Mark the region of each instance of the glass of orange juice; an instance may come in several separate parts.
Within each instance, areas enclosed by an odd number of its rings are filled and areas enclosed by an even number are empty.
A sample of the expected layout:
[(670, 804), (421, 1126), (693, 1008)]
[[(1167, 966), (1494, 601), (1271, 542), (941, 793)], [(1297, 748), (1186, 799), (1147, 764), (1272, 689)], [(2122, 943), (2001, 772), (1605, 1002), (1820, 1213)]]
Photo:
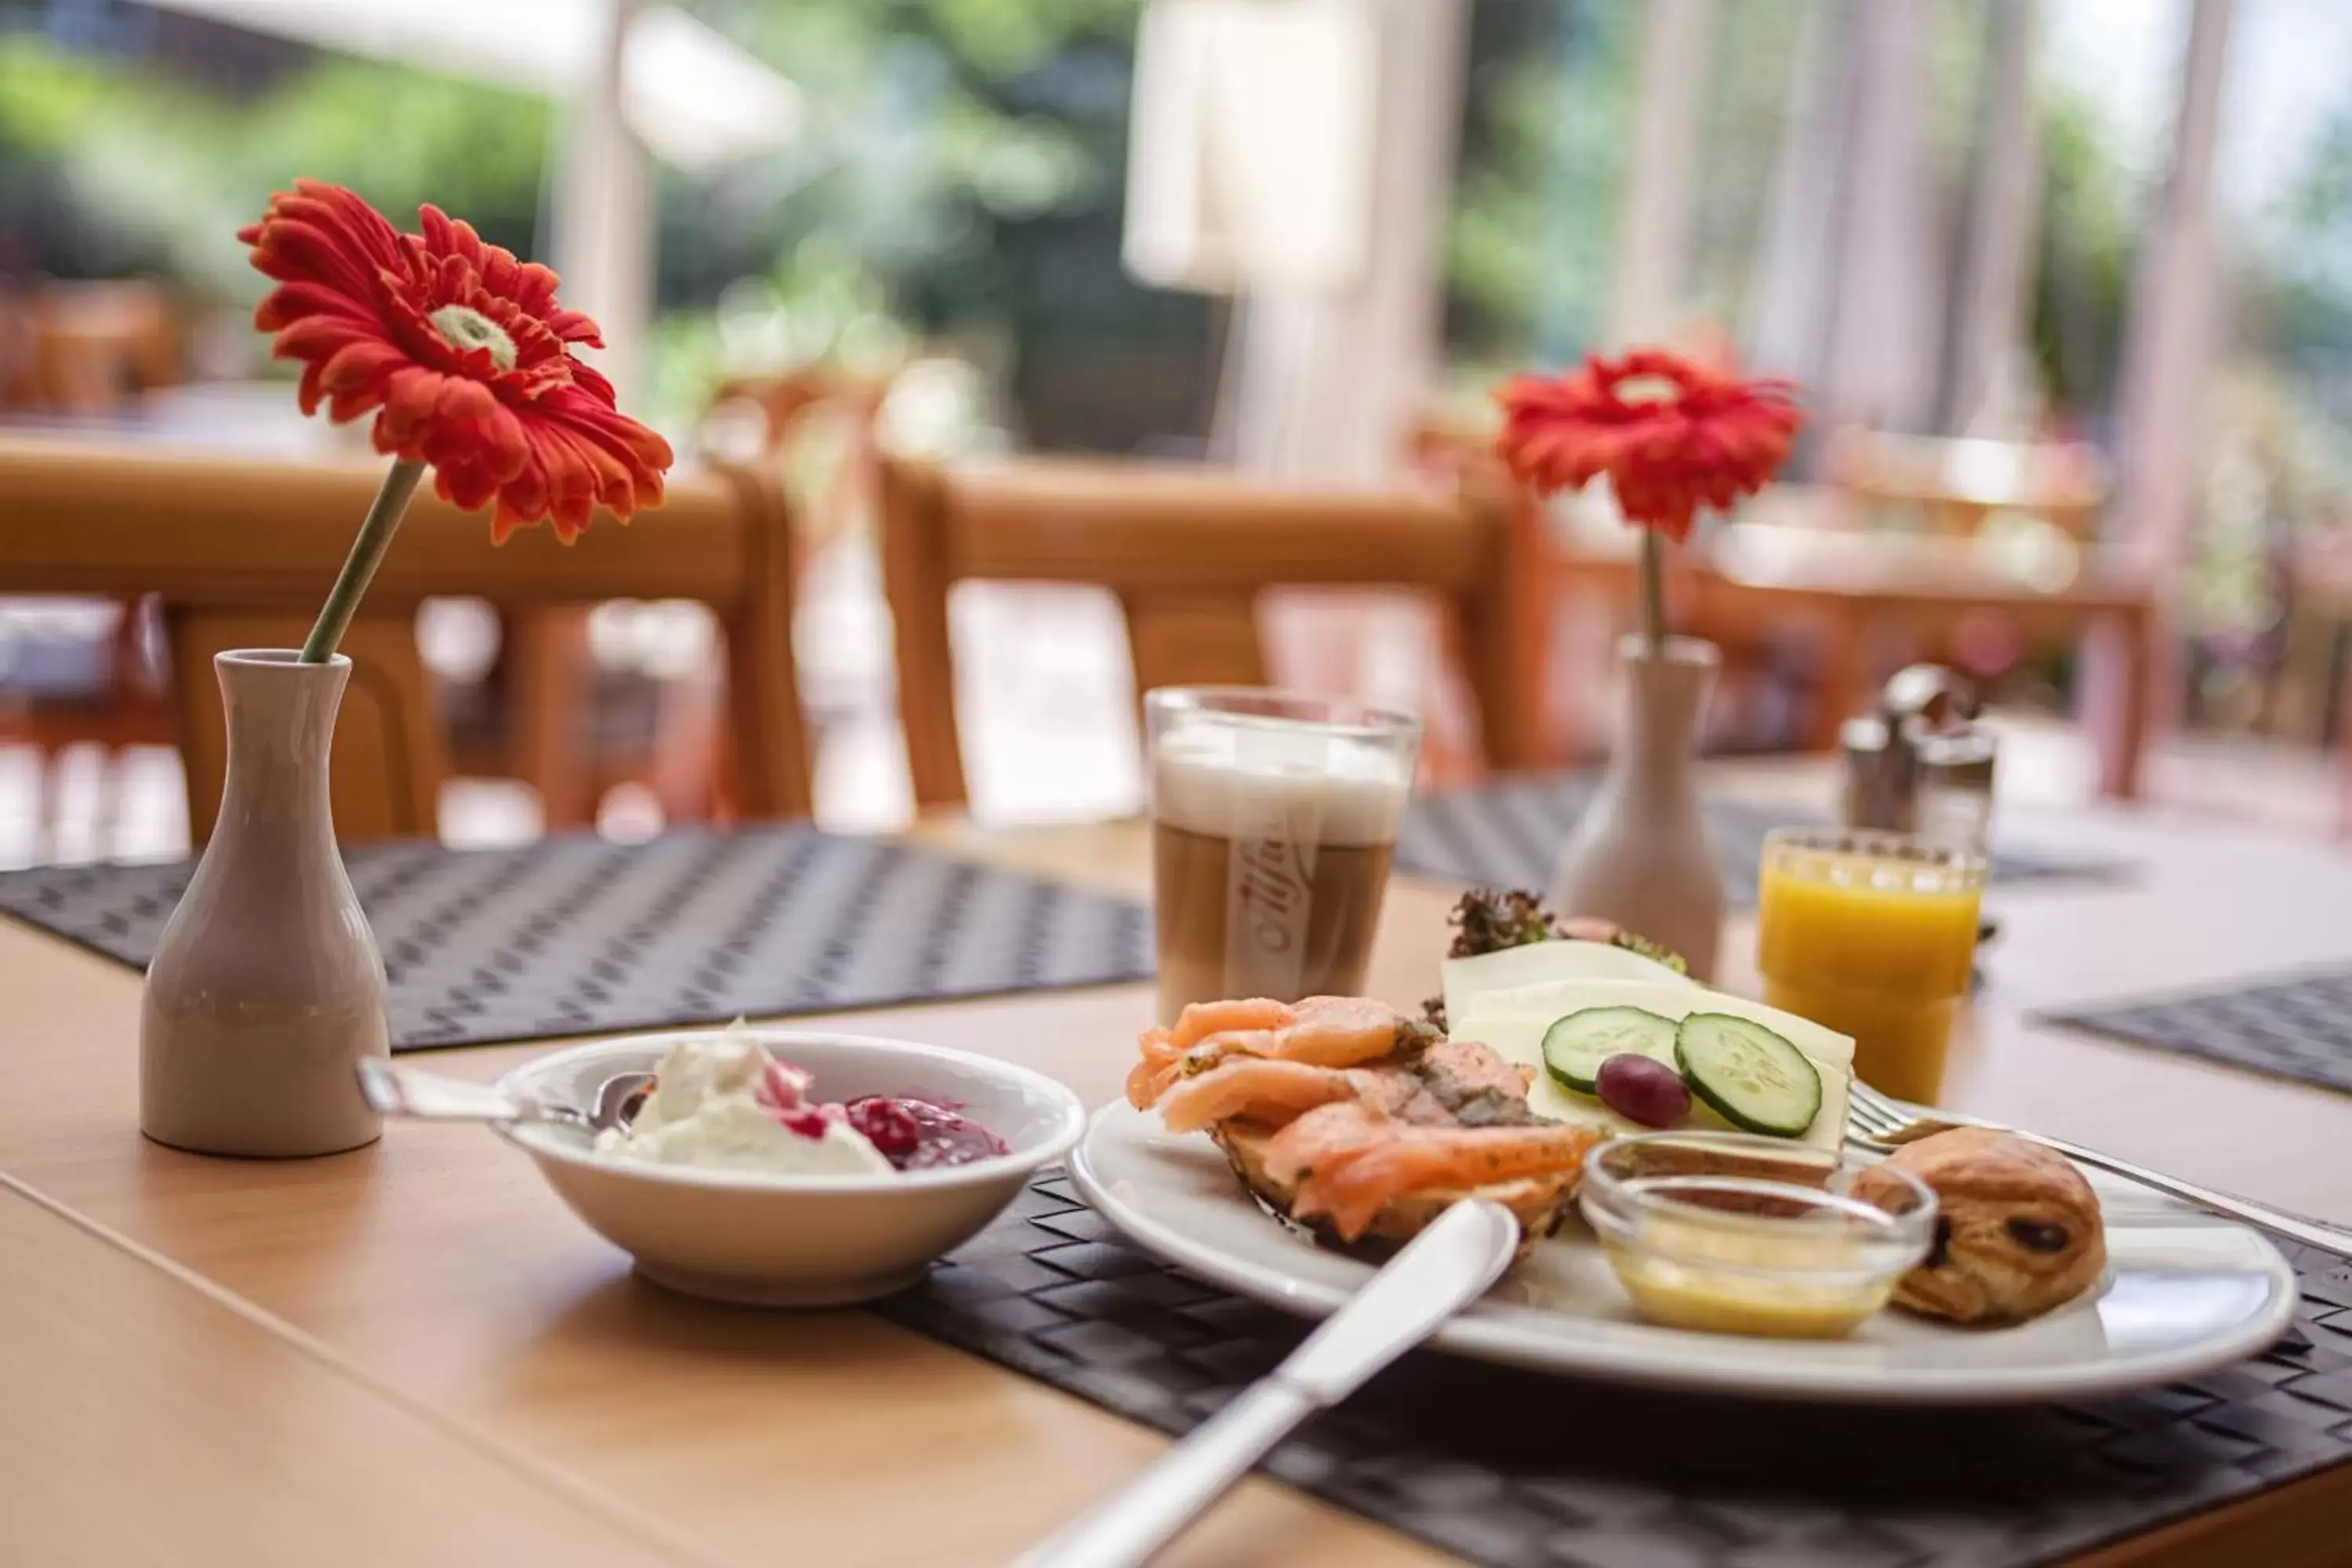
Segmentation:
[(1892, 833), (1781, 829), (1769, 834), (1762, 857), (1758, 962), (1769, 1004), (1854, 1037), (1856, 1075), (1873, 1087), (1898, 1098), (1933, 1103), (1940, 1089), (1952, 1023), (1973, 972), (1986, 863), (1976, 850)]

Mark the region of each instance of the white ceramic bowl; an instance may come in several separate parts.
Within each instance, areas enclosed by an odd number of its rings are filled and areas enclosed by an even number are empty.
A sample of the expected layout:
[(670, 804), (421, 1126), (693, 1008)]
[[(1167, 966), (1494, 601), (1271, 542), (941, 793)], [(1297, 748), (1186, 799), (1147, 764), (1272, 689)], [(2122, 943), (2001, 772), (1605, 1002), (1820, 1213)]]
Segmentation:
[[(845, 1034), (760, 1029), (752, 1032), (772, 1055), (813, 1072), (815, 1098), (839, 1101), (874, 1093), (906, 1094), (951, 1104), (1008, 1143), (1010, 1153), (962, 1165), (881, 1175), (779, 1175), (668, 1166), (597, 1155), (583, 1132), (541, 1123), (499, 1130), (531, 1156), (560, 1195), (593, 1229), (634, 1256), (639, 1272), (656, 1283), (694, 1295), (761, 1306), (839, 1306), (881, 1296), (915, 1283), (929, 1264), (989, 1225), (1037, 1169), (1065, 1155), (1084, 1131), (1085, 1109), (1070, 1089), (1039, 1073), (992, 1058), (932, 1046)], [(499, 1086), (593, 1105), (598, 1087), (615, 1073), (651, 1069), (679, 1039), (719, 1036), (707, 1029), (638, 1036), (589, 1044), (535, 1059), (504, 1077)]]

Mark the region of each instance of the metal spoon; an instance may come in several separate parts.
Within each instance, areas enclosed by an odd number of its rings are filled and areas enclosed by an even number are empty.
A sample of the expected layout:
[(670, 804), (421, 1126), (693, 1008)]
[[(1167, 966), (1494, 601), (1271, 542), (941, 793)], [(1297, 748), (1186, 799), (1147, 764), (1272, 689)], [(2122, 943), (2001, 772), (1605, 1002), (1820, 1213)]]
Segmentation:
[(382, 1115), (429, 1121), (468, 1121), (499, 1122), (541, 1122), (572, 1126), (592, 1134), (626, 1125), (634, 1114), (635, 1098), (655, 1080), (652, 1071), (619, 1072), (602, 1082), (591, 1109), (559, 1100), (511, 1094), (490, 1086), (404, 1067), (382, 1058), (362, 1058), (356, 1069), (360, 1088), (368, 1103)]

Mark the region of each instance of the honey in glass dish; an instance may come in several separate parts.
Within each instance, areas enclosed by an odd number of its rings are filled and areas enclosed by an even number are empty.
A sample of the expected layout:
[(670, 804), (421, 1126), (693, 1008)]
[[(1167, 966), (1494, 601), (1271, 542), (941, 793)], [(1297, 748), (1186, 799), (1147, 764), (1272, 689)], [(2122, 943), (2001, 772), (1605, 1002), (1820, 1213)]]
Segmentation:
[(1979, 851), (1896, 834), (1783, 829), (1769, 835), (1761, 861), (1758, 965), (1769, 1003), (1853, 1037), (1857, 1078), (1899, 1099), (1932, 1104), (1940, 1093), (1951, 1028), (1973, 972), (1986, 861)]
[(1662, 1132), (1613, 1140), (1589, 1155), (1578, 1198), (1637, 1315), (1656, 1324), (1704, 1332), (1826, 1340), (1850, 1334), (1886, 1304), (1901, 1277), (1927, 1253), (1938, 1209), (1935, 1194), (1908, 1173), (1895, 1172), (1885, 1203), (1863, 1201), (1851, 1194), (1853, 1178), (1875, 1162), (1853, 1152), (1792, 1148), (1786, 1141), (1747, 1134)]

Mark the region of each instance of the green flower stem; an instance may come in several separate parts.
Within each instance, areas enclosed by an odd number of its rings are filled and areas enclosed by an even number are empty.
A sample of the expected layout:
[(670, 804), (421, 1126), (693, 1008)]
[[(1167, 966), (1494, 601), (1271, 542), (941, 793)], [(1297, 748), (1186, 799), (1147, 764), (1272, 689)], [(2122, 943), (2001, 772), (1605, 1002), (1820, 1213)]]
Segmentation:
[(1641, 530), (1641, 577), (1643, 634), (1652, 657), (1663, 656), (1666, 633), (1663, 578), (1663, 546), (1656, 528), (1643, 526)]
[(325, 604), (299, 654), (300, 663), (324, 663), (333, 656), (384, 555), (425, 468), (423, 461), (398, 460), (391, 467), (373, 501)]

